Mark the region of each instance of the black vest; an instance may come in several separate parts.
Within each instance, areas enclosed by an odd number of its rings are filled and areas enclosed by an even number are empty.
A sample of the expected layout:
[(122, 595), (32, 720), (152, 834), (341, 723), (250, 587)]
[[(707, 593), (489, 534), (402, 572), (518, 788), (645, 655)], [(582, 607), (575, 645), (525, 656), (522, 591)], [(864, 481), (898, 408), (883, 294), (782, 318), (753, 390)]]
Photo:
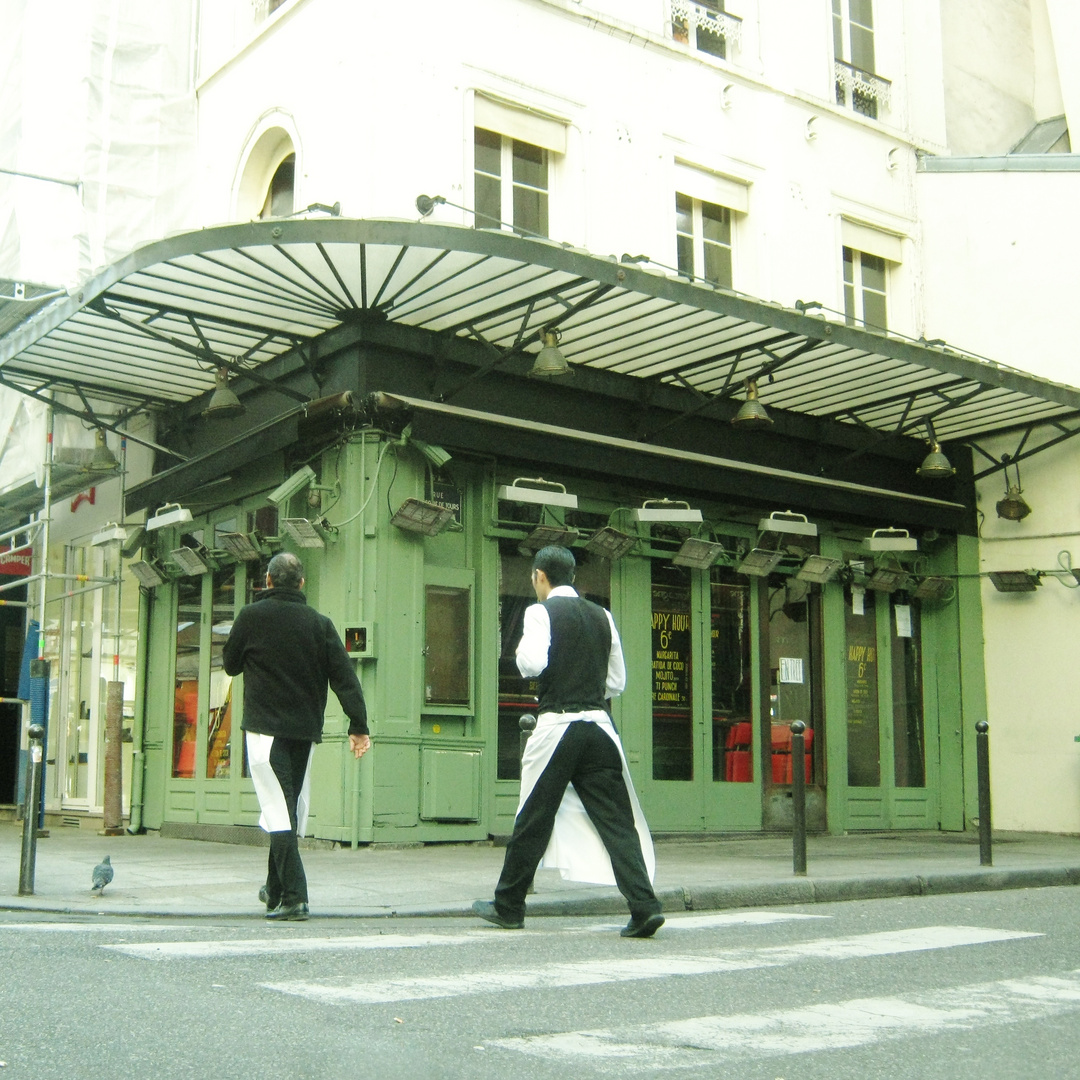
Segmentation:
[(547, 598), (543, 603), (550, 619), (551, 635), (547, 666), (539, 677), (539, 712), (556, 712), (606, 710), (606, 682), (612, 638), (610, 624), (604, 608), (579, 597), (560, 596)]

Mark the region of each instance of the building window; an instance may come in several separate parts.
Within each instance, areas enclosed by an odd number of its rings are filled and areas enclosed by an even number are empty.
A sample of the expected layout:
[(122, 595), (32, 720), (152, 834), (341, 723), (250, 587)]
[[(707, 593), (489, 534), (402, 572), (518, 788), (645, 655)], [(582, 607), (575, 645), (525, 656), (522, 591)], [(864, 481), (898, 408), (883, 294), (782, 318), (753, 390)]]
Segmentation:
[(843, 250), (844, 284), (844, 308), (847, 324), (859, 324), (883, 330), (887, 328), (887, 281), (886, 262), (884, 258), (844, 246)]
[(874, 119), (878, 118), (879, 106), (888, 109), (891, 83), (875, 74), (875, 60), (872, 0), (832, 0), (834, 61), (836, 97), (837, 103), (856, 112)]
[(548, 237), (549, 153), (545, 148), (477, 126), (474, 130), (474, 203), (476, 227), (499, 229), (504, 222), (521, 232)]
[(676, 193), (676, 224), (678, 269), (681, 274), (694, 279), (704, 279), (727, 288), (732, 288), (732, 242), (731, 211), (727, 207)]
[(672, 35), (675, 40), (689, 45), (698, 51), (726, 60), (728, 44), (739, 45), (741, 36), (741, 19), (724, 11), (724, 0), (671, 0), (671, 19)]
[(289, 216), (294, 210), (295, 154), (289, 154), (281, 162), (275, 171), (268, 188), (263, 206), (259, 214), (260, 219)]

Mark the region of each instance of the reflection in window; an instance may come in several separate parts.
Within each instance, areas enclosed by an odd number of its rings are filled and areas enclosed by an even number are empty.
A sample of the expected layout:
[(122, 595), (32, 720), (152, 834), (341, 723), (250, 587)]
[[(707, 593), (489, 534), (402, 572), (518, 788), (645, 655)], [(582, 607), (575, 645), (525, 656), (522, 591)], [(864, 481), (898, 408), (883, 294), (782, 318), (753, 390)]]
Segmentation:
[(887, 329), (886, 262), (884, 258), (872, 255), (844, 246), (842, 250), (844, 274), (844, 297), (846, 322), (851, 325), (858, 323), (874, 328)]
[(425, 703), (429, 705), (468, 705), (470, 701), (470, 589), (430, 584), (425, 587)]
[(730, 289), (733, 281), (731, 211), (727, 207), (676, 193), (676, 226), (678, 271), (691, 279), (704, 279)]
[[(925, 756), (922, 688), (921, 623), (919, 601), (905, 601), (897, 597), (894, 601), (894, 616), (898, 626), (910, 619), (910, 636), (892, 635), (892, 687), (894, 738), (894, 781), (896, 787), (925, 787)], [(902, 609), (907, 607), (907, 615)]]
[(800, 719), (805, 725), (806, 776), (809, 782), (813, 776), (815, 725), (814, 672), (815, 668), (813, 594), (808, 583), (789, 578), (768, 588), (769, 616), (768, 632), (769, 644), (771, 742), (771, 775), (773, 783), (788, 784), (792, 783), (791, 764), (791, 723)]
[(710, 571), (712, 692), (712, 780), (719, 781), (749, 782), (753, 779), (752, 752), (750, 586), (744, 577), (727, 568), (713, 567)]
[(178, 778), (194, 778), (199, 699), (200, 641), (202, 578), (185, 578), (180, 578), (177, 584), (178, 595), (174, 695), (174, 722), (172, 752), (172, 776)]
[(258, 216), (262, 219), (287, 216), (293, 213), (294, 207), (295, 163), (295, 154), (289, 154), (278, 166), (271, 180), (264, 204)]
[(212, 603), (211, 652), (206, 770), (206, 779), (225, 778), (230, 777), (232, 736), (232, 678), (222, 670), (222, 648), (232, 626), (235, 608), (235, 566), (214, 571), (213, 580)]
[(852, 593), (848, 588), (845, 592), (845, 620), (848, 775), (848, 786), (878, 787), (881, 783), (878, 690), (878, 668), (876, 614), (874, 596), (865, 596), (864, 614), (855, 614), (852, 609)]
[(694, 779), (693, 728), (691, 678), (692, 666), (690, 606), (691, 602), (691, 583), (689, 570), (654, 560), (652, 564), (652, 604), (653, 694), (652, 732), (653, 780), (690, 780)]
[(504, 221), (516, 229), (540, 236), (548, 235), (548, 150), (477, 126), (474, 130), (474, 221), (477, 228), (499, 229)]

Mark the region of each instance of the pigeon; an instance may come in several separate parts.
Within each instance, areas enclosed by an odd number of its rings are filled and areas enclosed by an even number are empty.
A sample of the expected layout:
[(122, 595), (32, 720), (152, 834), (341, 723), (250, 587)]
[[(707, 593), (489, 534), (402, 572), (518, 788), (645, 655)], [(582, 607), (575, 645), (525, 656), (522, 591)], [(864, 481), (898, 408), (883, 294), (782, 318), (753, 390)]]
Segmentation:
[(112, 881), (114, 875), (114, 871), (111, 865), (109, 855), (104, 857), (103, 862), (97, 865), (93, 871), (93, 879), (92, 892), (96, 894), (101, 894), (105, 886)]

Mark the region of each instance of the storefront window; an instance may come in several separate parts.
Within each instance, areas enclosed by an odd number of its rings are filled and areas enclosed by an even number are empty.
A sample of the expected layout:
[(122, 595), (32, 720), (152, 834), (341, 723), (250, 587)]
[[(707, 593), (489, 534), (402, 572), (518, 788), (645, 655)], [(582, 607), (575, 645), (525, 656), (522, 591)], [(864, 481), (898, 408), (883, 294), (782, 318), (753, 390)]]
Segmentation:
[(745, 578), (728, 569), (714, 566), (710, 571), (713, 742), (712, 747), (712, 779), (716, 781), (749, 782), (753, 780), (752, 749), (750, 587)]
[(875, 596), (858, 589), (846, 589), (845, 596), (848, 785), (855, 787), (878, 787), (881, 781), (878, 688), (878, 668)]
[(771, 722), (770, 761), (772, 783), (792, 784), (791, 724), (798, 719), (806, 725), (804, 737), (807, 782), (812, 781), (816, 731), (814, 687), (815, 655), (815, 599), (808, 584), (790, 577), (779, 584), (768, 586), (768, 625), (770, 685), (770, 718)]
[(894, 624), (892, 638), (892, 685), (894, 737), (894, 781), (896, 787), (925, 787), (925, 756), (921, 664), (921, 621), (919, 603), (897, 598), (893, 606)]
[(174, 708), (174, 724), (172, 754), (172, 776), (176, 778), (194, 778), (198, 713), (200, 660), (201, 656), (200, 639), (202, 577), (180, 579), (177, 585), (178, 600), (177, 619)]
[(691, 639), (691, 592), (690, 571), (655, 559), (652, 563), (653, 735), (653, 780), (694, 780), (693, 725), (691, 685), (692, 660)]
[(470, 623), (471, 589), (430, 584), (425, 587), (425, 703), (429, 705), (468, 705), (470, 701)]
[[(65, 800), (83, 800), (89, 797), (91, 735), (93, 710), (96, 705), (93, 680), (95, 627), (99, 624), (95, 616), (101, 599), (99, 590), (77, 591), (63, 603), (63, 624), (66, 640), (63, 666), (67, 706), (67, 725), (64, 744), (65, 772), (63, 796)], [(71, 575), (92, 574), (91, 549), (79, 547), (65, 548), (65, 572)], [(68, 585), (58, 583), (59, 589), (66, 589)], [(54, 609), (60, 615), (61, 610), (58, 604)]]
[(232, 711), (232, 678), (225, 673), (222, 667), (222, 651), (233, 622), (235, 606), (235, 566), (214, 571), (212, 594), (211, 653), (206, 771), (206, 779), (225, 778), (230, 777), (231, 759)]

